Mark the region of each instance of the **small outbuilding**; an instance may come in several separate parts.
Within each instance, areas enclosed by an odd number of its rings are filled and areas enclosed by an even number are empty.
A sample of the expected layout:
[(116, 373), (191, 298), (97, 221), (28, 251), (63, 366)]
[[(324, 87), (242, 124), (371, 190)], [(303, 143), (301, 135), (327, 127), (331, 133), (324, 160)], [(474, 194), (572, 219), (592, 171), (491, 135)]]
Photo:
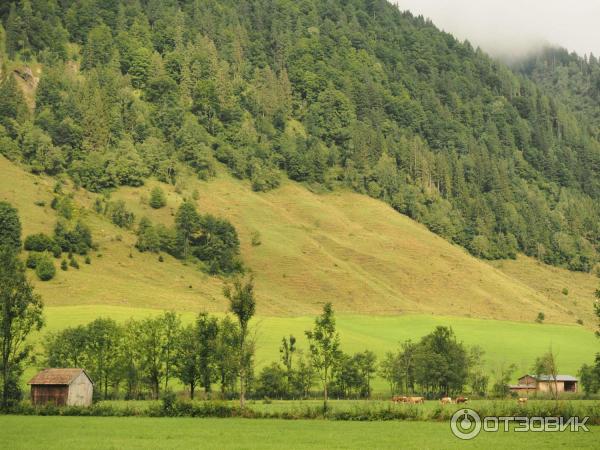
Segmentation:
[(89, 406), (92, 404), (93, 392), (93, 382), (86, 372), (80, 368), (51, 368), (43, 370), (39, 373), (28, 382), (31, 387), (31, 400), (34, 405), (40, 405), (53, 404), (57, 406)]
[(510, 390), (519, 394), (528, 394), (538, 392), (553, 392), (556, 386), (557, 393), (568, 392), (576, 393), (578, 390), (578, 379), (570, 375), (556, 375), (556, 381), (552, 375), (541, 375), (537, 376), (528, 374), (519, 378), (519, 384), (515, 385), (510, 385)]

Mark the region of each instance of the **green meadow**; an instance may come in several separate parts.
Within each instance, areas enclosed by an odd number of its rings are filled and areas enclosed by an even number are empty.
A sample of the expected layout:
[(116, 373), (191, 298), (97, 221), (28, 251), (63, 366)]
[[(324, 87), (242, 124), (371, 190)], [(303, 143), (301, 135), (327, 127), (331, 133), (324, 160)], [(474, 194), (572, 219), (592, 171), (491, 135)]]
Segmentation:
[[(517, 364), (519, 375), (529, 371), (535, 358), (552, 347), (557, 356), (560, 372), (575, 375), (583, 363), (590, 362), (600, 346), (592, 331), (582, 327), (567, 325), (543, 324), (425, 315), (385, 316), (347, 315), (342, 314), (336, 318), (344, 352), (355, 352), (369, 349), (375, 351), (380, 358), (388, 351), (396, 349), (400, 343), (408, 339), (417, 340), (439, 325), (452, 326), (459, 340), (470, 346), (479, 345), (485, 350), (487, 367), (491, 373), (501, 364)], [(256, 363), (259, 368), (279, 359), (279, 347), (282, 337), (293, 333), (298, 339), (299, 348), (305, 347), (304, 331), (312, 327), (314, 318), (309, 316), (297, 317), (285, 317), (259, 316), (252, 321), (256, 342)], [(47, 325), (35, 339), (40, 343), (45, 333), (80, 324), (84, 324), (98, 317), (110, 317), (122, 323), (130, 318), (140, 318), (160, 313), (156, 310), (108, 306), (75, 306), (71, 307), (48, 307), (45, 311)], [(182, 322), (194, 321), (194, 313), (182, 313)], [(377, 379), (376, 390), (385, 392), (383, 381)]]
[(226, 419), (60, 417), (20, 416), (0, 416), (0, 448), (19, 450), (42, 448), (47, 449), (175, 449), (193, 448), (212, 449), (303, 449), (307, 448), (348, 449), (388, 449), (407, 448), (411, 449), (494, 448), (597, 448), (598, 427), (592, 427), (590, 433), (517, 433), (513, 432), (483, 433), (471, 441), (461, 441), (452, 435), (448, 422), (335, 422), (319, 420), (305, 421)]

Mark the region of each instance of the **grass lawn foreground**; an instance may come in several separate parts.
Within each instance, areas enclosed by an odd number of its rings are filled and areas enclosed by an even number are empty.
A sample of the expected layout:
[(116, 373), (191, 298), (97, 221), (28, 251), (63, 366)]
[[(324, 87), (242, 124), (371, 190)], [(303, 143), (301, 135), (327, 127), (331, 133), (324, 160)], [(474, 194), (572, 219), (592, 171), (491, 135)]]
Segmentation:
[(0, 448), (13, 449), (126, 449), (175, 449), (192, 448), (215, 449), (306, 449), (338, 449), (355, 448), (368, 449), (417, 448), (421, 449), (434, 448), (597, 448), (598, 427), (590, 428), (591, 432), (537, 433), (483, 433), (471, 441), (462, 441), (452, 435), (447, 422), (337, 422), (318, 420), (304, 421), (233, 419), (143, 418), (66, 417), (14, 416), (0, 416)]

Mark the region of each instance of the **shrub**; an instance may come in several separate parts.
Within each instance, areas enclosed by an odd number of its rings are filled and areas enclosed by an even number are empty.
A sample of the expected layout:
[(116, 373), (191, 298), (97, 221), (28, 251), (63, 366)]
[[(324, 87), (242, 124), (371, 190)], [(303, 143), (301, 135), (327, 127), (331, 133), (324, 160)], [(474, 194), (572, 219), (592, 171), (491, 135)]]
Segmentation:
[(51, 205), (52, 209), (56, 210), (59, 215), (69, 220), (73, 217), (73, 212), (74, 208), (72, 198), (71, 196), (57, 196), (52, 199)]
[(140, 221), (138, 228), (137, 234), (138, 238), (135, 245), (138, 250), (142, 252), (148, 251), (153, 252), (157, 252), (161, 249), (161, 245), (160, 238), (157, 231), (156, 227), (153, 226), (149, 219), (143, 217)]
[(91, 260), (90, 256), (86, 256), (85, 259), (85, 264), (89, 265), (91, 264)]
[(54, 239), (62, 251), (71, 253), (75, 252), (83, 255), (93, 248), (92, 235), (88, 226), (79, 220), (72, 229), (66, 222), (60, 221), (56, 224)]
[(43, 233), (37, 233), (39, 234), (30, 235), (25, 238), (24, 245), (24, 249), (28, 251), (44, 252), (45, 251), (53, 251), (55, 244), (54, 240), (45, 234)]
[(545, 314), (543, 312), (539, 312), (536, 319), (536, 322), (542, 324), (545, 319)]
[(262, 244), (260, 232), (256, 231), (252, 233), (251, 242), (252, 246), (259, 246)]
[(162, 399), (162, 413), (167, 416), (173, 415), (174, 411), (175, 413), (176, 395), (172, 391), (168, 391), (163, 394)]
[(26, 267), (31, 269), (35, 269), (36, 268), (39, 255), (38, 253), (31, 252), (30, 254), (29, 252), (26, 262)]
[(153, 209), (159, 209), (166, 206), (166, 198), (164, 192), (159, 186), (152, 189), (149, 204)]
[(66, 271), (68, 270), (68, 264), (66, 260), (67, 259), (63, 259), (61, 262), (61, 270)]
[(62, 250), (60, 246), (55, 242), (53, 246), (51, 252), (52, 250), (53, 257), (58, 258), (60, 258), (62, 254)]
[(119, 200), (115, 202), (109, 202), (106, 207), (105, 213), (110, 219), (114, 224), (122, 228), (130, 228), (133, 224), (135, 219), (135, 215), (131, 211), (127, 210), (124, 200)]
[(104, 203), (101, 198), (96, 198), (94, 204), (94, 208), (95, 212), (99, 214), (103, 213), (105, 207)]
[(41, 255), (37, 260), (36, 269), (36, 274), (41, 281), (48, 281), (52, 279), (56, 275), (56, 270), (52, 261), (47, 255)]
[(77, 261), (74, 257), (71, 257), (70, 261), (69, 262), (69, 266), (70, 266), (76, 269), (79, 269), (79, 265)]

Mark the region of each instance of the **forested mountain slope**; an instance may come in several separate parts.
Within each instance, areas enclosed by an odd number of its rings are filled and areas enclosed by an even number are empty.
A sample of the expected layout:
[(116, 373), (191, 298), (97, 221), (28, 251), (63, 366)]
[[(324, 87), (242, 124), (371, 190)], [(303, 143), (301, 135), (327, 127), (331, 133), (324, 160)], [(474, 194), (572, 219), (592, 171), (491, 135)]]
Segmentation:
[(600, 63), (594, 54), (582, 56), (569, 52), (565, 49), (549, 47), (515, 64), (515, 69), (532, 79), (545, 90), (558, 98), (585, 121), (590, 122), (593, 134), (597, 137), (600, 133)]
[[(216, 159), (225, 164), (236, 178), (249, 179), (255, 191), (280, 190), (285, 175), (322, 191), (346, 186), (384, 201), (482, 259), (514, 258), (520, 251), (553, 265), (589, 272), (598, 259), (600, 232), (600, 146), (590, 122), (525, 78), (422, 19), (401, 12), (384, 0), (194, 0), (86, 1), (22, 0), (1, 6), (4, 76), (0, 91), (0, 147), (7, 158), (27, 165), (33, 173), (68, 174), (79, 186), (96, 193), (122, 186), (141, 186), (150, 175), (176, 186), (188, 166), (203, 180), (215, 176)], [(43, 64), (31, 111), (17, 86), (13, 70)]]
[[(294, 182), (285, 182), (276, 192), (253, 193), (248, 182), (236, 180), (220, 168), (216, 177), (207, 182), (197, 180), (195, 176), (186, 176), (178, 189), (152, 180), (146, 186), (120, 188), (110, 196), (113, 201), (123, 200), (136, 217), (149, 217), (155, 223), (170, 225), (177, 207), (195, 191), (199, 211), (222, 215), (235, 224), (240, 236), (242, 260), (255, 273), (259, 315), (311, 315), (319, 312), (323, 302), (331, 301), (340, 313), (388, 315), (417, 313), (488, 318), (533, 322), (539, 312), (545, 312), (546, 321), (575, 324), (576, 319), (582, 319), (585, 325), (592, 325), (592, 302), (596, 278), (588, 274), (575, 274), (562, 269), (549, 270), (534, 260), (518, 259), (516, 271), (505, 261), (498, 270), (430, 232), (425, 228), (377, 200), (346, 191), (318, 195)], [(203, 274), (193, 262), (183, 263), (164, 254), (162, 263), (157, 254), (141, 253), (134, 247), (136, 240), (134, 231), (117, 227), (105, 216), (94, 211), (94, 201), (103, 196), (63, 186), (64, 193), (73, 193), (73, 216), (89, 224), (97, 249), (89, 253), (91, 264), (83, 264), (83, 257), (77, 256), (79, 269), (58, 270), (54, 280), (41, 282), (31, 275), (47, 306), (88, 306), (98, 305), (164, 309), (180, 311), (226, 311), (227, 303), (222, 294), (222, 278)], [(0, 156), (0, 201), (7, 201), (17, 207), (23, 223), (25, 236), (41, 232), (52, 233), (59, 214), (50, 207), (54, 194), (54, 180), (28, 173)], [(157, 210), (148, 205), (151, 188), (158, 185), (165, 189), (167, 206)], [(560, 293), (565, 287), (571, 292), (567, 295)]]

